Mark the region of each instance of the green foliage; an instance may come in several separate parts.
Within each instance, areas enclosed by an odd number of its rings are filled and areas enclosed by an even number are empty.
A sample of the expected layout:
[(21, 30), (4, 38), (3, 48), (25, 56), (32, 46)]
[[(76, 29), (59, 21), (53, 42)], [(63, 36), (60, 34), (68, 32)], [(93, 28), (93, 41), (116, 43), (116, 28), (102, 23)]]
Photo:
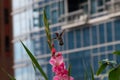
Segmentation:
[(100, 64), (100, 66), (96, 74), (98, 75), (102, 73), (101, 72), (105, 70), (107, 66), (115, 67), (113, 66), (117, 63), (114, 61), (110, 61), (107, 59), (105, 59), (99, 62)]
[(109, 73), (109, 80), (120, 80), (120, 65), (117, 67), (112, 69)]
[(90, 66), (92, 78), (92, 80), (95, 80), (94, 75), (93, 69), (92, 66)]
[(8, 76), (10, 80), (17, 80), (12, 76), (6, 71), (2, 68), (1, 67), (1, 71), (2, 71)]
[[(109, 66), (113, 67), (109, 70), (108, 75), (108, 79), (111, 80), (120, 80), (120, 64), (117, 64), (116, 61), (111, 60), (113, 61), (109, 61), (108, 59), (104, 59), (106, 60), (102, 60), (100, 63), (100, 66), (97, 72), (97, 76), (98, 75), (104, 70), (106, 70), (104, 69), (108, 66)], [(120, 51), (117, 51), (113, 52), (113, 54), (118, 55), (120, 55)]]
[(45, 79), (46, 80), (48, 80), (48, 78), (45, 73), (42, 69), (42, 68), (39, 64), (37, 60), (32, 54), (29, 49), (25, 46), (23, 42), (21, 40), (21, 43), (24, 48), (29, 56), (31, 60), (34, 65), (33, 67), (36, 68), (34, 67), (38, 68), (39, 72), (42, 74)]
[(97, 76), (98, 75), (104, 70), (106, 69), (104, 68), (106, 68), (108, 64), (106, 63), (102, 63), (99, 68), (97, 72)]
[(68, 74), (70, 77), (71, 73), (71, 65), (69, 65), (68, 70)]
[(113, 54), (120, 55), (120, 51), (116, 51), (114, 52), (113, 53)]
[(52, 49), (52, 45), (51, 42), (52, 44), (51, 34), (48, 21), (47, 18), (45, 10), (44, 9), (43, 16), (44, 22), (46, 35), (47, 37), (48, 43), (50, 50)]
[(95, 80), (94, 75), (93, 69), (91, 64), (88, 68), (86, 61), (83, 60), (84, 72), (85, 70), (84, 76), (84, 80)]

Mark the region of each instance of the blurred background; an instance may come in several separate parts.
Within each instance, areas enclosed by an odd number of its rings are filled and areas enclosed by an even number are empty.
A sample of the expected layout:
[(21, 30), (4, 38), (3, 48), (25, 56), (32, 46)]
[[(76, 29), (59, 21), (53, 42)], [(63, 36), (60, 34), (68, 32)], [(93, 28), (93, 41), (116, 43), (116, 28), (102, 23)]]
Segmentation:
[[(48, 76), (50, 80), (52, 80), (52, 78), (54, 74), (52, 73), (51, 66), (48, 62), (51, 56), (49, 48), (47, 44), (46, 34), (45, 33), (43, 19), (43, 9), (45, 9), (47, 14), (47, 17), (49, 21), (50, 27), (52, 33), (51, 34), (54, 39), (55, 35), (55, 31), (61, 33), (65, 28), (65, 32), (63, 36), (64, 45), (63, 46), (59, 46), (59, 42), (58, 41), (54, 41), (57, 51), (61, 51), (63, 54), (65, 59), (66, 65), (67, 67), (70, 63), (72, 66), (72, 70), (71, 74), (75, 79), (76, 80), (84, 80), (85, 73), (85, 69), (88, 69), (88, 73), (90, 72), (89, 70), (91, 64), (92, 66), (95, 74), (99, 66), (98, 62), (103, 59), (116, 60), (119, 64), (120, 62), (120, 57), (113, 55), (112, 56), (112, 52), (116, 50), (120, 50), (120, 0), (0, 0), (0, 68), (3, 68), (12, 75), (18, 80), (44, 80), (40, 73), (37, 71), (35, 72), (33, 68), (30, 60), (28, 56), (22, 46), (19, 40), (22, 40), (36, 57), (42, 67)], [(107, 74), (106, 74), (108, 68), (101, 74), (102, 78), (98, 76), (95, 75), (96, 80), (108, 80), (107, 78)], [(6, 75), (2, 72), (0, 70), (0, 74), (1, 80), (9, 80)]]

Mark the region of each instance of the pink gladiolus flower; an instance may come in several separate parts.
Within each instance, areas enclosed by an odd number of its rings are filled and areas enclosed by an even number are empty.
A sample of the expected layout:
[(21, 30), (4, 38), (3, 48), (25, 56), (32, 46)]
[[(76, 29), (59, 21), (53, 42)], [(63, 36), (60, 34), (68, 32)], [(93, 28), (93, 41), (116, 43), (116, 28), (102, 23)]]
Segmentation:
[(68, 71), (65, 66), (65, 65), (62, 54), (61, 52), (56, 53), (56, 51), (54, 47), (52, 49), (52, 55), (53, 55), (50, 60), (49, 63), (53, 66), (52, 69), (52, 70), (55, 74), (55, 75), (53, 79), (54, 80), (74, 80), (74, 78), (68, 75)]
[(63, 58), (62, 53), (58, 53), (57, 55), (51, 57), (50, 62), (51, 65), (54, 66), (60, 65), (63, 61)]
[(52, 56), (54, 56), (56, 52), (56, 49), (54, 48), (54, 44), (52, 44), (52, 48), (51, 53), (52, 51)]

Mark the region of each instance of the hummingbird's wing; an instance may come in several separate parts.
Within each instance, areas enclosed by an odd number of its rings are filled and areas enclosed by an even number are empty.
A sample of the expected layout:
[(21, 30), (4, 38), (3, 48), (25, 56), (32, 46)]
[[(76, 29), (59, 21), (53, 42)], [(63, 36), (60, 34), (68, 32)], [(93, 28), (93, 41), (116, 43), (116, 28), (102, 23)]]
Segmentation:
[(65, 29), (61, 32), (60, 36), (62, 36), (65, 31)]

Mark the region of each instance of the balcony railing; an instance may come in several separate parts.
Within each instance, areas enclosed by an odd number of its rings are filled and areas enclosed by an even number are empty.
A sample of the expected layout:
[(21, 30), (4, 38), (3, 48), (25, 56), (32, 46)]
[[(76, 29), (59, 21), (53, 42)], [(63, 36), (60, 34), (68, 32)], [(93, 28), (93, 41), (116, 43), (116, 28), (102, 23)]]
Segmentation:
[(59, 19), (60, 21), (64, 21), (68, 23), (66, 24), (70, 23), (73, 23), (79, 21), (86, 21), (88, 17), (87, 13), (86, 15), (85, 12), (83, 10), (79, 10), (77, 11), (76, 11), (69, 13), (66, 14), (61, 16)]
[(69, 12), (71, 13), (66, 13), (59, 18), (59, 20), (65, 23), (62, 27), (64, 29), (75, 27), (80, 26), (91, 24), (98, 23), (96, 22), (100, 22), (113, 18), (120, 17), (120, 0), (112, 0), (107, 2), (102, 6), (104, 6), (103, 9), (103, 11), (99, 12), (94, 13), (96, 14), (91, 14), (89, 9), (88, 11), (90, 12), (88, 12), (84, 11), (88, 9), (83, 9), (85, 8), (82, 9), (77, 10), (79, 11)]
[(106, 11), (107, 9), (108, 13), (113, 13), (120, 12), (120, 0), (112, 0), (108, 3), (106, 3), (105, 7), (106, 5)]

